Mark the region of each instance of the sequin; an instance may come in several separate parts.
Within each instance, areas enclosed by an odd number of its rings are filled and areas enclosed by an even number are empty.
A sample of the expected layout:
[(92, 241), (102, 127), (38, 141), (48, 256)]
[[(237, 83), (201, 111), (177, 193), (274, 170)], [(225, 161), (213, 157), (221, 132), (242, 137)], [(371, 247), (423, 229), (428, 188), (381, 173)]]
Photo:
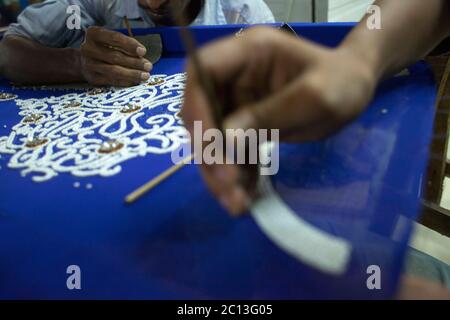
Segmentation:
[(44, 117), (41, 115), (36, 114), (32, 114), (27, 116), (23, 119), (24, 124), (25, 123), (36, 123), (41, 119)]
[(0, 93), (0, 101), (5, 101), (12, 100), (17, 98), (17, 95), (12, 94), (8, 93)]
[(163, 84), (166, 81), (163, 78), (159, 77), (150, 77), (150, 78), (147, 83), (148, 86), (154, 86)]
[(79, 102), (73, 101), (64, 105), (64, 108), (77, 108), (83, 105)]
[(109, 88), (92, 88), (94, 89), (90, 89), (87, 93), (87, 95), (93, 96), (103, 94), (111, 92)]
[(118, 151), (124, 147), (124, 144), (116, 140), (110, 140), (102, 143), (102, 144), (98, 150), (99, 153), (104, 154), (108, 154), (113, 153)]
[(40, 138), (36, 137), (38, 138), (29, 138), (25, 144), (26, 147), (31, 148), (36, 148), (46, 144), (48, 141), (49, 140), (44, 138)]
[(142, 107), (138, 105), (130, 104), (128, 104), (128, 105), (122, 108), (120, 112), (126, 114), (128, 114), (136, 112), (142, 109)]

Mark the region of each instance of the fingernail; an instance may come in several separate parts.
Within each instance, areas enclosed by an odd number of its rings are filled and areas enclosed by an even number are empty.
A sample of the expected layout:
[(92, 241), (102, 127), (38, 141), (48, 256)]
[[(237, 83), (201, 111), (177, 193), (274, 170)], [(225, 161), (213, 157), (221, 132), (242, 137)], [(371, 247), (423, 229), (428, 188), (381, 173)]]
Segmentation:
[(148, 80), (150, 77), (151, 76), (147, 73), (141, 73), (141, 79), (144, 80)]
[(148, 62), (144, 64), (144, 70), (148, 72), (150, 72), (152, 68), (152, 64), (149, 62)]
[(244, 110), (243, 109), (240, 113), (233, 116), (229, 118), (225, 119), (223, 126), (225, 130), (228, 129), (232, 129), (234, 130), (239, 129), (243, 129), (254, 128), (256, 123), (254, 117), (252, 113)]
[(146, 49), (143, 47), (138, 47), (136, 51), (139, 57), (140, 56), (144, 56), (146, 53)]

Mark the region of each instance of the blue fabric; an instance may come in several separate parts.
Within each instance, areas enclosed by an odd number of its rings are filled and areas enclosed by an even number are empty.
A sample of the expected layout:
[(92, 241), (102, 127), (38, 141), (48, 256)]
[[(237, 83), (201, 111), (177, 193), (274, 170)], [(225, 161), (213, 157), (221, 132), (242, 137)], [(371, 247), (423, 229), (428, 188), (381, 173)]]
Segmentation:
[[(18, 22), (11, 25), (5, 36), (14, 35), (28, 38), (50, 47), (79, 47), (83, 41), (85, 30), (91, 26), (101, 26), (111, 29), (124, 28), (123, 16), (127, 16), (131, 21), (131, 27), (154, 27), (155, 25), (142, 8), (138, 6), (137, 0), (47, 0), (47, 1), (27, 7), (18, 18)], [(193, 25), (221, 25), (233, 22), (226, 18), (232, 13), (236, 13), (242, 17), (241, 22), (252, 23), (274, 23), (274, 16), (263, 0), (207, 0), (199, 16), (194, 20)], [(66, 11), (69, 5), (78, 5), (81, 10), (81, 29), (69, 30), (66, 26), (66, 22), (69, 16)]]
[[(321, 229), (349, 240), (353, 247), (349, 270), (341, 277), (326, 275), (296, 260), (275, 246), (261, 231), (250, 216), (237, 220), (230, 218), (208, 192), (196, 166), (188, 166), (166, 181), (138, 202), (128, 207), (122, 200), (128, 193), (171, 166), (170, 157), (153, 155), (132, 160), (124, 164), (122, 174), (109, 178), (85, 178), (82, 183), (93, 183), (94, 189), (74, 189), (72, 184), (80, 179), (64, 173), (49, 182), (38, 184), (20, 176), (19, 172), (7, 168), (8, 156), (2, 155), (0, 177), (0, 298), (141, 298), (154, 299), (189, 298), (237, 299), (342, 298), (391, 298), (396, 291), (411, 230), (411, 221), (417, 218), (422, 175), (425, 169), (434, 116), (435, 88), (431, 71), (425, 63), (419, 63), (410, 69), (410, 75), (391, 79), (382, 84), (368, 110), (353, 123), (330, 139), (316, 143), (281, 146), (281, 171), (273, 180), (278, 192), (299, 216)], [(170, 74), (183, 70), (185, 61), (179, 50), (180, 43), (175, 29), (158, 30), (167, 46), (165, 54), (153, 72)], [(336, 45), (350, 29), (350, 25), (298, 25), (294, 28), (304, 37), (329, 45)], [(2, 102), (0, 106), (0, 136), (7, 135), (11, 127), (20, 120), (14, 102)], [(199, 42), (204, 43), (222, 35), (235, 33), (240, 27), (207, 27), (194, 29)], [(82, 291), (66, 290), (66, 267), (73, 264), (80, 265), (82, 272)], [(368, 290), (366, 285), (368, 265), (379, 265), (382, 272), (382, 290)], [(3, 80), (0, 90), (18, 94), (21, 98), (42, 97), (56, 92), (12, 90), (7, 82)]]
[(29, 4), (28, 0), (20, 0), (20, 5), (22, 9), (26, 8)]

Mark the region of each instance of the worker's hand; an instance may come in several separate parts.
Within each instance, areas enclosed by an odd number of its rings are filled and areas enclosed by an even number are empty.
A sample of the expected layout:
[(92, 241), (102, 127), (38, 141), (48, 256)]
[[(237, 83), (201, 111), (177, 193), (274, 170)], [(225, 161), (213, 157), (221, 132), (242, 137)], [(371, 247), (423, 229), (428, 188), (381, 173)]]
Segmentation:
[[(232, 37), (210, 45), (198, 52), (202, 65), (212, 78), (225, 115), (224, 129), (280, 129), (280, 140), (296, 142), (311, 141), (324, 138), (334, 133), (361, 113), (371, 100), (376, 86), (377, 80), (369, 65), (349, 50), (343, 48), (329, 49), (270, 28), (258, 27), (247, 31), (240, 37)], [(244, 166), (230, 165), (202, 165), (202, 173), (208, 186), (213, 193), (231, 213), (236, 215), (245, 211), (250, 199), (251, 191), (241, 186)], [(188, 67), (188, 78), (182, 115), (185, 124), (194, 140), (193, 121), (202, 121), (203, 131), (218, 126), (213, 120), (211, 107), (200, 84), (195, 70), (191, 62)]]
[(86, 33), (85, 41), (80, 48), (82, 74), (85, 80), (91, 84), (96, 85), (131, 86), (136, 85), (150, 78), (149, 72), (152, 70), (152, 64), (147, 60), (143, 58), (146, 53), (146, 48), (135, 39), (116, 32), (97, 27), (90, 27)]
[(404, 275), (402, 278), (399, 290), (397, 294), (397, 299), (400, 300), (450, 300), (450, 292), (446, 288), (439, 284), (431, 282), (427, 280), (411, 275)]

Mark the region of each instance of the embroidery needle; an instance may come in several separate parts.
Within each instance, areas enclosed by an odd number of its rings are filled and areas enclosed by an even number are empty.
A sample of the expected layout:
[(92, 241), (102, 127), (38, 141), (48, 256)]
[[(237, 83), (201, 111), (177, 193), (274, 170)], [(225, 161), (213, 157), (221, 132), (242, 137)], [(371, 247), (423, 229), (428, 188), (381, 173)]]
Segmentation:
[(126, 197), (124, 201), (128, 204), (131, 204), (135, 202), (144, 195), (150, 191), (182, 168), (188, 164), (194, 159), (194, 155), (190, 155), (184, 159), (178, 164), (173, 166), (161, 174), (144, 185), (140, 187)]
[[(185, 16), (184, 12), (178, 15), (171, 5), (172, 15), (177, 25), (180, 25), (180, 34), (188, 54), (191, 58), (193, 65), (201, 86), (212, 109), (215, 122), (219, 129), (222, 131), (223, 115), (221, 105), (216, 95), (212, 79), (208, 73), (204, 69), (198, 56), (195, 41), (190, 29), (186, 27), (189, 23)], [(194, 158), (193, 154), (178, 164), (173, 166), (169, 169), (147, 183), (126, 197), (125, 201), (129, 204), (133, 203), (141, 197), (189, 163)]]
[(204, 69), (198, 54), (196, 44), (192, 33), (188, 26), (189, 23), (183, 10), (179, 15), (172, 7), (172, 15), (176, 23), (180, 27), (179, 31), (186, 50), (191, 59), (196, 74), (197, 74), (200, 86), (201, 86), (212, 109), (214, 120), (219, 130), (223, 131), (223, 119), (222, 106), (216, 94), (213, 80), (209, 73)]
[(127, 28), (129, 37), (135, 38), (134, 37), (129, 21), (127, 17), (128, 16), (124, 16), (124, 20), (126, 27)]

